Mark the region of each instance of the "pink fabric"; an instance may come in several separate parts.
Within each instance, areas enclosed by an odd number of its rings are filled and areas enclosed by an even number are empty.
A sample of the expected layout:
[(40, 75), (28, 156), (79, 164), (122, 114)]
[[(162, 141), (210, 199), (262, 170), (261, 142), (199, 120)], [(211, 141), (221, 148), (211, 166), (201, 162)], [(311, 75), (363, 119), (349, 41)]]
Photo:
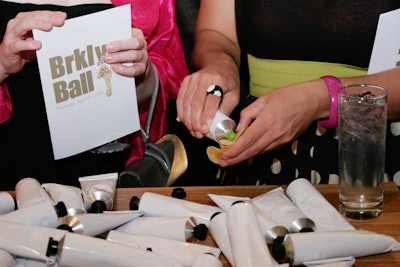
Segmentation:
[[(167, 123), (166, 108), (168, 100), (176, 98), (181, 83), (183, 79), (189, 72), (185, 60), (181, 41), (175, 18), (175, 0), (161, 0), (157, 1), (141, 0), (113, 0), (112, 2), (117, 6), (131, 3), (132, 21), (132, 26), (142, 29), (148, 46), (149, 56), (152, 62), (158, 69), (160, 84), (160, 89), (152, 122), (150, 129), (150, 141), (155, 142), (163, 136), (167, 129)], [(126, 167), (144, 156), (144, 145), (141, 132), (134, 133), (131, 155), (126, 163)], [(139, 107), (141, 125), (144, 126), (148, 113), (148, 106)]]
[(4, 84), (0, 84), (0, 123), (2, 123), (9, 119), (11, 117), (12, 111), (12, 107), (10, 95), (6, 83), (2, 83)]
[[(148, 46), (149, 56), (152, 62), (158, 69), (160, 84), (160, 89), (153, 117), (152, 124), (150, 128), (150, 141), (155, 142), (165, 134), (167, 129), (167, 122), (166, 109), (168, 100), (176, 98), (181, 83), (183, 79), (189, 72), (185, 60), (181, 41), (175, 18), (175, 0), (111, 0), (115, 6), (127, 4), (131, 4), (132, 16), (132, 26), (142, 29)], [(0, 87), (0, 124), (10, 118), (12, 109), (10, 96), (5, 84)], [(132, 146), (130, 156), (126, 163), (126, 166), (144, 157), (144, 143), (140, 131), (134, 134), (132, 138)], [(140, 106), (139, 109), (141, 125), (144, 126), (148, 113), (148, 106)]]

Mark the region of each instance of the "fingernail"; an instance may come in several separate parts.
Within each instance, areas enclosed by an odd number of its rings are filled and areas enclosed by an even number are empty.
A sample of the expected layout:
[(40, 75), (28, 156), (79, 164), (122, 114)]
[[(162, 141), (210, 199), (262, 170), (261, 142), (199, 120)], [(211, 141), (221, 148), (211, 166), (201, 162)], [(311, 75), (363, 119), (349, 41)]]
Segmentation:
[(115, 49), (115, 45), (111, 43), (107, 45), (107, 51), (114, 51)]
[(207, 125), (202, 125), (202, 132), (203, 134), (207, 134), (208, 133), (208, 129)]
[(196, 137), (199, 138), (199, 139), (203, 137), (203, 134), (199, 132), (196, 132)]
[(112, 60), (113, 56), (109, 54), (107, 54), (104, 56), (104, 60), (107, 62)]

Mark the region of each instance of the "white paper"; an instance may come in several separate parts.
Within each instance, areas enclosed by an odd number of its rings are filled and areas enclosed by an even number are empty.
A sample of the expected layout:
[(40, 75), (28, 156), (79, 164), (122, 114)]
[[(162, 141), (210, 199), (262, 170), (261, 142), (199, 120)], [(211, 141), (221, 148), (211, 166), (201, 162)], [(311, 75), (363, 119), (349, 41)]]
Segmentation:
[[(130, 4), (83, 16), (66, 20), (64, 26), (55, 28), (48, 32), (33, 30), (34, 38), (42, 42), (42, 47), (37, 53), (39, 67), (55, 160), (62, 159), (88, 150), (122, 137), (139, 130), (140, 126), (138, 111), (134, 78), (130, 78), (118, 75), (105, 63), (101, 64), (101, 59), (105, 52), (105, 45), (111, 41), (131, 38), (131, 23)], [(97, 77), (102, 67), (111, 72), (107, 72), (110, 76)]]
[(382, 13), (379, 18), (375, 39), (370, 61), (368, 72), (368, 74), (372, 74), (394, 68), (400, 65), (400, 35), (398, 29), (399, 24), (400, 26), (400, 9), (398, 9), (393, 11)]

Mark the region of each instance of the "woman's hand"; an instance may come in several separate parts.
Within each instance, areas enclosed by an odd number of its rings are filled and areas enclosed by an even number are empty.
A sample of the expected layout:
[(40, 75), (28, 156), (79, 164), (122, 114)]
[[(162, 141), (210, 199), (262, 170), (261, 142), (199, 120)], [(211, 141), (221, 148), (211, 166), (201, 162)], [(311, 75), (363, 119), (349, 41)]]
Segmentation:
[[(177, 106), (178, 116), (181, 122), (183, 122), (191, 134), (197, 138), (201, 138), (208, 133), (211, 122), (218, 108), (228, 116), (237, 105), (240, 97), (239, 87), (239, 80), (236, 65), (232, 66), (220, 64), (216, 64), (207, 66), (199, 71), (188, 76), (182, 81), (177, 100)], [(223, 90), (223, 98), (211, 94), (207, 95), (207, 88), (212, 85), (219, 85)]]
[(149, 60), (147, 48), (147, 43), (141, 30), (136, 28), (132, 28), (132, 37), (128, 39), (115, 41), (111, 42), (106, 45), (106, 49), (105, 62), (110, 65), (113, 70), (117, 73), (124, 76), (131, 77), (136, 77), (144, 75), (149, 68)]
[(136, 28), (132, 28), (132, 37), (128, 39), (115, 41), (111, 42), (106, 45), (106, 54), (104, 58), (106, 63), (110, 65), (115, 72), (121, 75), (129, 77), (135, 77), (137, 99), (139, 103), (144, 103), (151, 97), (155, 83), (155, 74), (152, 69), (147, 48), (147, 43), (144, 37), (142, 30)]
[(234, 144), (222, 155), (222, 160), (219, 164), (223, 167), (235, 164), (259, 154), (275, 149), (294, 140), (299, 135), (315, 120), (329, 115), (329, 97), (327, 88), (322, 80), (316, 80), (311, 82), (296, 84), (281, 88), (260, 97), (253, 103), (246, 108), (242, 110), (240, 121), (236, 131), (240, 131), (244, 127), (248, 126), (248, 128), (242, 136), (236, 140)]
[(44, 31), (49, 31), (54, 27), (59, 27), (64, 24), (66, 17), (66, 13), (62, 12), (44, 11), (34, 11), (30, 12), (24, 12), (17, 14), (17, 16), (9, 21), (1, 44), (0, 45), (0, 82), (4, 81), (5, 78), (12, 74), (17, 73), (22, 69), (25, 64), (36, 57), (36, 50), (41, 49), (41, 42), (33, 39), (32, 30), (36, 29)]

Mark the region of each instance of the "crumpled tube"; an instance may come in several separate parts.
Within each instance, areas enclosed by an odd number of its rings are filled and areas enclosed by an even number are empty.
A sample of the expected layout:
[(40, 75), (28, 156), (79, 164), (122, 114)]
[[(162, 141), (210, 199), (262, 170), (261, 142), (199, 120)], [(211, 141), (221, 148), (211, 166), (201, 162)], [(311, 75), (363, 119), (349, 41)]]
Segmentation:
[(333, 207), (319, 191), (306, 179), (302, 178), (298, 178), (289, 184), (286, 190), (286, 194), (299, 209), (316, 224), (316, 231), (331, 231), (352, 230), (356, 229), (339, 213), (337, 209)]
[(347, 231), (311, 232), (305, 233), (295, 233), (286, 235), (284, 245), (287, 251), (287, 258), (292, 265), (300, 265), (307, 261), (311, 261), (350, 256), (357, 257), (361, 257), (378, 254), (385, 253), (392, 250), (393, 251), (400, 250), (400, 243), (396, 241), (393, 237), (386, 235), (363, 230), (349, 230)]

